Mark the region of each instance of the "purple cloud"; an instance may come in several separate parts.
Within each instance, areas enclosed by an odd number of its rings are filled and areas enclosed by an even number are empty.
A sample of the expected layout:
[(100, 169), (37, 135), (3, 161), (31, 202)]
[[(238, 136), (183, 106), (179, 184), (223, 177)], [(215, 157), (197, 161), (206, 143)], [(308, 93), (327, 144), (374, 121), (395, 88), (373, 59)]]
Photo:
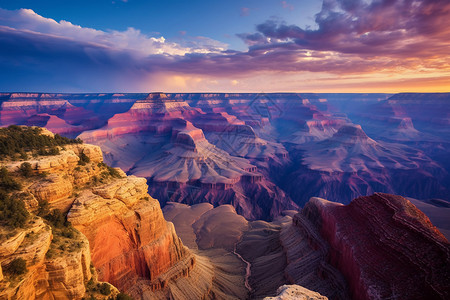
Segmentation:
[(237, 51), (228, 49), (226, 44), (204, 37), (189, 37), (183, 34), (176, 40), (168, 41), (161, 37), (148, 36), (133, 28), (122, 31), (105, 31), (81, 27), (66, 21), (58, 22), (38, 15), (30, 10), (11, 11), (0, 9), (0, 90), (22, 90), (25, 82), (27, 90), (66, 91), (117, 91), (152, 90), (148, 77), (164, 73), (205, 76), (219, 78), (240, 78), (264, 72), (290, 73), (315, 72), (333, 73), (339, 75), (372, 73), (389, 70), (422, 70), (433, 73), (450, 69), (450, 4), (449, 0), (397, 1), (380, 0), (370, 1), (324, 0), (322, 10), (316, 16), (317, 29), (309, 29), (270, 20), (256, 26), (256, 32), (237, 35), (248, 44), (248, 51)]
[(322, 10), (316, 16), (317, 29), (303, 29), (295, 25), (291, 25), (270, 21), (257, 25), (257, 33), (238, 35), (250, 45), (254, 45), (255, 35), (261, 40), (270, 39), (273, 44), (288, 43), (297, 45), (299, 49), (304, 49), (320, 51), (334, 51), (340, 53), (360, 55), (366, 57), (386, 56), (391, 57), (416, 57), (421, 58), (450, 53), (450, 2), (446, 0), (429, 0), (417, 1), (401, 0), (397, 1), (383, 0), (369, 2), (362, 0), (351, 1), (343, 0), (324, 0)]

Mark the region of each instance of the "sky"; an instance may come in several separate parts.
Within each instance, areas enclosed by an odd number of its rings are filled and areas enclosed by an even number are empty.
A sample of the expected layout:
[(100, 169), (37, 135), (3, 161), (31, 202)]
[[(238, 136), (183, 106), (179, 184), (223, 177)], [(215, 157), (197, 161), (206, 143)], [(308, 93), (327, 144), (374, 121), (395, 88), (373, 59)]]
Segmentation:
[(450, 92), (450, 0), (238, 0), (220, 1), (216, 0), (166, 1), (132, 0), (0, 0), (0, 91), (55, 92), (339, 92)]

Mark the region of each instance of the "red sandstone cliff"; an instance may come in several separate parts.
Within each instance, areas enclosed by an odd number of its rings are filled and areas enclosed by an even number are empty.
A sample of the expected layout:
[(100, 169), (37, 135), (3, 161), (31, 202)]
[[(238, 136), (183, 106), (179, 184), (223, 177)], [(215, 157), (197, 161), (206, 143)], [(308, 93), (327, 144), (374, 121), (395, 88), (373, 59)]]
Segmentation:
[(301, 213), (317, 226), (325, 240), (330, 244), (329, 257), (331, 263), (339, 269), (348, 281), (352, 298), (357, 299), (450, 299), (450, 244), (440, 232), (434, 227), (426, 216), (405, 198), (387, 194), (377, 193), (371, 196), (359, 197), (346, 206), (317, 198), (311, 198)]
[(158, 281), (158, 277), (176, 265), (180, 266), (179, 272), (186, 275), (194, 265), (196, 259), (181, 242), (176, 235), (173, 225), (165, 221), (158, 202), (147, 195), (147, 185), (145, 179), (132, 176), (120, 179), (108, 184), (98, 186), (91, 190), (83, 191), (75, 201), (68, 215), (68, 220), (90, 240), (93, 264), (98, 269), (100, 280), (110, 282), (122, 290), (126, 290), (133, 286), (139, 278), (145, 278), (151, 281), (155, 289), (163, 287), (168, 283)]
[[(220, 298), (238, 299), (246, 292), (243, 286), (236, 287), (235, 281), (241, 282), (243, 275), (234, 270), (225, 272), (213, 264), (209, 258), (196, 255), (183, 245), (176, 233), (173, 224), (165, 221), (158, 201), (148, 196), (146, 179), (133, 176), (127, 177), (120, 169), (113, 169), (103, 164), (102, 154), (99, 147), (85, 144), (74, 144), (61, 147), (58, 155), (38, 156), (22, 161), (2, 161), (11, 175), (21, 180), (21, 190), (26, 208), (33, 217), (24, 226), (13, 231), (0, 220), (0, 238), (2, 242), (0, 249), (0, 299), (77, 299), (94, 294), (99, 300), (105, 297), (89, 287), (98, 280), (114, 284), (120, 291), (129, 293), (136, 299), (211, 299)], [(67, 219), (72, 225), (53, 225), (37, 216), (42, 207), (42, 203), (48, 203), (50, 209), (57, 208), (64, 212), (68, 211)], [(17, 277), (4, 272), (17, 257), (24, 260), (29, 271)], [(23, 162), (31, 164), (31, 174), (24, 178), (18, 169)], [(231, 272), (236, 279), (228, 281)], [(119, 292), (113, 287), (111, 296)], [(43, 134), (53, 136), (50, 132), (43, 130)]]

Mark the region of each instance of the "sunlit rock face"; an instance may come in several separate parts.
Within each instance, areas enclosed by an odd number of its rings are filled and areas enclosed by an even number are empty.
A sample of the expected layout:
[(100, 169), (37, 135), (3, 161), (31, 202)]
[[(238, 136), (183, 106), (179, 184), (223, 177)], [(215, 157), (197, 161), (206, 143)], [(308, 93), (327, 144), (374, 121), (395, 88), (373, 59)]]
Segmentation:
[(319, 293), (311, 291), (300, 286), (296, 285), (282, 285), (278, 290), (278, 295), (274, 297), (267, 297), (263, 300), (296, 300), (294, 299), (301, 300), (328, 300), (328, 298), (319, 294)]
[[(271, 163), (280, 165), (286, 161), (287, 152), (282, 145), (259, 138), (252, 128), (237, 118), (226, 113), (206, 113), (198, 108), (192, 108), (182, 99), (170, 99), (166, 94), (149, 96), (144, 100), (136, 102), (128, 112), (117, 115), (110, 119), (104, 128), (86, 132), (80, 135), (82, 139), (95, 142), (105, 149), (107, 159), (114, 164), (115, 162), (130, 173), (149, 179), (149, 192), (164, 204), (167, 200), (193, 204), (206, 200), (214, 205), (232, 203), (240, 213), (251, 219), (270, 218), (279, 214), (281, 210), (298, 207), (273, 182), (261, 172), (267, 172), (268, 166), (260, 171), (254, 161), (267, 165)], [(136, 156), (129, 157), (127, 149), (134, 152), (137, 146), (139, 150)], [(229, 134), (225, 136), (227, 130)]]
[(67, 136), (74, 137), (84, 131), (94, 128), (98, 128), (104, 125), (108, 119), (117, 113), (128, 110), (131, 106), (141, 95), (105, 94), (54, 94), (32, 93), (1, 93), (0, 125), (4, 126), (12, 124), (46, 127), (55, 133), (59, 133)]
[(122, 168), (125, 172), (147, 178), (151, 196), (158, 199), (162, 205), (169, 201), (193, 204), (202, 202), (233, 205), (238, 213), (250, 219), (272, 219), (286, 209), (295, 209), (304, 205), (310, 197), (317, 196), (344, 203), (358, 196), (379, 192), (395, 193), (419, 199), (437, 198), (449, 201), (450, 163), (448, 159), (450, 133), (447, 94), (307, 94), (285, 93), (264, 94), (246, 93), (196, 93), (188, 94), (166, 93), (134, 94), (48, 94), (2, 93), (1, 98), (0, 125), (21, 124), (45, 126), (57, 133), (72, 137), (78, 136), (88, 142), (101, 146), (106, 162)]
[[(92, 252), (92, 259), (99, 272), (99, 276), (102, 281), (107, 281), (122, 289), (128, 289), (141, 277), (151, 280), (155, 279), (181, 260), (190, 259), (187, 250), (178, 239), (172, 226), (164, 220), (158, 202), (148, 196), (145, 178), (130, 177), (81, 193), (70, 209), (68, 220), (90, 240)], [(143, 201), (146, 196), (149, 201)], [(190, 267), (188, 262), (186, 268)]]
[[(69, 144), (59, 148), (59, 153), (54, 155), (34, 155), (20, 161), (2, 158), (3, 165), (14, 178), (20, 179), (20, 190), (12, 196), (24, 195), (24, 207), (31, 216), (23, 227), (9, 228), (2, 217), (0, 225), (0, 299), (83, 299), (95, 293), (89, 286), (96, 286), (99, 281), (112, 284), (110, 297), (114, 297), (119, 291), (128, 293), (135, 299), (242, 299), (248, 293), (243, 284), (243, 269), (239, 260), (230, 257), (231, 266), (224, 268), (219, 257), (212, 258), (192, 252), (185, 246), (177, 235), (173, 224), (165, 220), (159, 202), (148, 194), (148, 187), (146, 178), (127, 175), (119, 169), (113, 169), (104, 164), (101, 150), (98, 146), (87, 144)], [(27, 268), (26, 272), (18, 277), (10, 272), (10, 263), (19, 258), (23, 260)], [(48, 212), (59, 209), (62, 225), (51, 224), (47, 215), (41, 215), (42, 207), (48, 207)], [(20, 166), (25, 162), (31, 165), (32, 174), (20, 178)], [(44, 129), (41, 134), (54, 136), (54, 134)]]
[(0, 249), (0, 257), (2, 268), (6, 266), (12, 261), (19, 258), (24, 259), (28, 268), (28, 272), (23, 276), (19, 282), (10, 282), (11, 278), (0, 276), (1, 285), (0, 294), (1, 299), (52, 299), (56, 298), (65, 299), (81, 299), (85, 294), (85, 284), (92, 276), (89, 270), (90, 260), (90, 256), (89, 243), (85, 237), (79, 234), (72, 238), (72, 242), (79, 243), (80, 247), (71, 253), (63, 253), (55, 258), (46, 256), (53, 238), (52, 230), (41, 218), (37, 218), (25, 229), (16, 230), (12, 236), (3, 240)]

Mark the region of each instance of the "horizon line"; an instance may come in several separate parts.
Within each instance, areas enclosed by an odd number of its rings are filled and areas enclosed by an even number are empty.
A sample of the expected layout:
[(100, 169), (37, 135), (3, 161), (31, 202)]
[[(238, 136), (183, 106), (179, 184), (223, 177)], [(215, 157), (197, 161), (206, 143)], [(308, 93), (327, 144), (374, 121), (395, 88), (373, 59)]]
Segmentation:
[(410, 92), (406, 91), (398, 92), (262, 92), (264, 91), (256, 92), (217, 92), (219, 91), (211, 92), (206, 91), (186, 92), (161, 91), (143, 92), (56, 92), (34, 91), (0, 91), (0, 94), (64, 94), (69, 94), (73, 95), (82, 94), (142, 94), (450, 94), (450, 91), (446, 92)]

